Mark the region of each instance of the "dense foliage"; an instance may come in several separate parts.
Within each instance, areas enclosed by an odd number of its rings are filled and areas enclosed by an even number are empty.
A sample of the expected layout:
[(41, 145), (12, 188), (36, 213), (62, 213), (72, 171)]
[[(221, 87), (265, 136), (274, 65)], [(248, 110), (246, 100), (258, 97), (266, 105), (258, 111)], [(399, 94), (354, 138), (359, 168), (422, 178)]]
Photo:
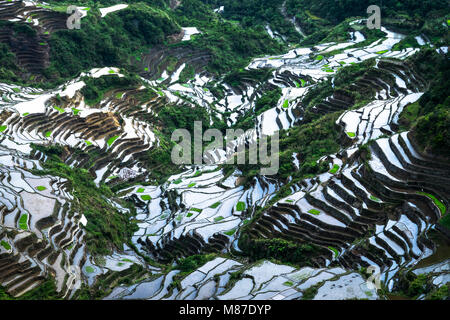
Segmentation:
[(53, 34), (50, 40), (51, 54), (51, 66), (46, 71), (46, 75), (51, 79), (71, 77), (77, 75), (80, 71), (102, 66), (127, 66), (131, 64), (132, 57), (139, 55), (145, 49), (157, 44), (163, 44), (167, 36), (180, 31), (179, 26), (162, 11), (142, 4), (132, 6), (102, 18), (98, 15), (90, 14), (82, 20), (81, 30), (62, 30)]
[(448, 285), (437, 286), (433, 284), (432, 277), (428, 274), (421, 274), (417, 275), (412, 272), (403, 272), (405, 273), (400, 273), (398, 281), (394, 288), (394, 294), (401, 295), (401, 296), (414, 299), (421, 295), (424, 295), (425, 300), (444, 300), (450, 298), (450, 291)]
[(221, 20), (213, 14), (211, 9), (199, 0), (183, 0), (181, 6), (174, 11), (175, 18), (180, 25), (187, 26), (197, 26), (202, 32), (202, 34), (194, 37), (190, 43), (182, 43), (177, 45), (184, 45), (195, 48), (198, 50), (206, 50), (211, 54), (212, 58), (209, 66), (209, 70), (216, 73), (224, 73), (235, 69), (244, 67), (250, 60), (250, 57), (266, 54), (275, 54), (280, 53), (283, 48), (281, 44), (270, 38), (266, 31), (261, 25), (249, 26), (238, 24), (228, 21)]
[(412, 129), (415, 138), (421, 147), (427, 152), (437, 156), (450, 157), (450, 99), (448, 95), (450, 91), (450, 83), (448, 76), (450, 69), (450, 63), (447, 58), (440, 56), (433, 50), (423, 50), (411, 60), (416, 66), (423, 76), (432, 79), (429, 88), (423, 95), (418, 102), (417, 108), (412, 118), (408, 119), (403, 118), (409, 125)]
[(282, 239), (253, 239), (248, 236), (248, 234), (243, 234), (239, 240), (239, 246), (243, 251), (245, 255), (249, 257), (251, 261), (256, 261), (262, 259), (274, 259), (284, 263), (290, 263), (303, 266), (311, 266), (311, 258), (320, 254), (323, 254), (323, 249), (311, 244), (301, 244)]
[(223, 5), (225, 9), (221, 15), (226, 19), (239, 21), (244, 27), (252, 27), (258, 25), (264, 26), (269, 25), (275, 32), (284, 37), (289, 41), (297, 42), (301, 39), (301, 35), (296, 31), (292, 23), (285, 18), (282, 11), (281, 2), (277, 0), (249, 0), (245, 1), (233, 0), (204, 0), (205, 3), (212, 4), (216, 9)]
[(291, 10), (296, 8), (298, 12), (304, 12), (314, 19), (325, 19), (335, 24), (340, 22), (349, 17), (363, 16), (367, 16), (367, 8), (371, 5), (376, 5), (380, 6), (383, 14), (389, 17), (395, 16), (401, 13), (409, 15), (413, 17), (421, 17), (425, 18), (431, 11), (446, 9), (448, 5), (447, 0), (407, 0), (403, 1), (393, 0), (376, 1), (362, 0), (345, 0), (337, 1), (319, 0), (315, 1), (303, 0), (287, 0), (287, 7)]

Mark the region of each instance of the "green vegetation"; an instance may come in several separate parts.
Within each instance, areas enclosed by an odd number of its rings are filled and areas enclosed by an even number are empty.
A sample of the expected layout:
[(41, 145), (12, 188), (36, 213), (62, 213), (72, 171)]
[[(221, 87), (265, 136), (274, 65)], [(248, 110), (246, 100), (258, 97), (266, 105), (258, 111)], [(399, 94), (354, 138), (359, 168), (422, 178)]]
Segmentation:
[(29, 291), (17, 298), (14, 297), (8, 294), (3, 287), (0, 286), (0, 300), (58, 300), (62, 298), (56, 290), (56, 284), (54, 279), (49, 279), (37, 287)]
[(237, 229), (233, 229), (225, 232), (223, 233), (227, 235), (230, 236), (234, 235)]
[(210, 208), (215, 209), (221, 204), (221, 202), (217, 202), (213, 204), (210, 206)]
[(370, 195), (369, 198), (374, 201), (376, 202), (380, 202), (382, 201), (378, 198), (372, 195)]
[(450, 229), (450, 214), (447, 213), (446, 215), (442, 217), (439, 221), (439, 223), (448, 229)]
[[(157, 131), (154, 133), (160, 138), (159, 142), (160, 144), (158, 148), (152, 148), (146, 155), (144, 163), (146, 167), (150, 174), (149, 177), (152, 178), (154, 183), (162, 183), (166, 182), (168, 178), (172, 175), (179, 173), (180, 170), (178, 166), (172, 163), (171, 157), (171, 153), (174, 143), (166, 138), (166, 137)], [(178, 179), (173, 182), (177, 184), (181, 183), (182, 179)]]
[(309, 213), (315, 215), (319, 215), (320, 213), (320, 211), (315, 209), (311, 209), (307, 211)]
[[(205, 108), (198, 106), (193, 106), (186, 104), (167, 104), (158, 112), (158, 123), (162, 128), (162, 132), (168, 140), (170, 140), (172, 132), (177, 129), (187, 129), (192, 135), (194, 131), (194, 121), (200, 121), (204, 124), (210, 124), (211, 117)], [(216, 118), (212, 118), (214, 123), (211, 127), (220, 129), (224, 128), (224, 124)]]
[[(257, 116), (281, 103), (283, 108), (289, 108), (289, 100), (280, 101), (283, 91), (265, 82), (274, 70), (247, 70), (243, 68), (253, 56), (282, 53), (289, 42), (298, 44), (303, 38), (288, 19), (295, 17), (303, 32), (307, 35), (301, 44), (348, 40), (349, 32), (360, 31), (368, 38), (357, 46), (385, 35), (380, 31), (370, 30), (362, 26), (349, 26), (349, 16), (366, 16), (367, 1), (286, 0), (286, 12), (280, 10), (280, 0), (183, 0), (177, 9), (169, 9), (166, 1), (153, 0), (130, 4), (130, 7), (100, 19), (96, 4), (89, 0), (85, 4), (92, 7), (80, 30), (60, 30), (52, 33), (44, 50), (50, 49), (49, 67), (35, 75), (22, 69), (8, 44), (0, 43), (0, 80), (18, 82), (27, 81), (47, 87), (94, 67), (117, 66), (125, 77), (120, 78), (111, 70), (109, 75), (98, 78), (83, 77), (86, 84), (82, 91), (88, 105), (96, 105), (106, 96), (121, 99), (123, 90), (134, 89), (143, 84), (136, 75), (150, 69), (142, 65), (147, 53), (154, 47), (167, 53), (163, 64), (169, 73), (175, 71), (182, 61), (178, 49), (186, 49), (190, 57), (202, 56), (195, 61), (207, 64), (207, 71), (217, 75), (238, 92), (249, 83), (257, 89), (255, 106), (240, 116), (234, 128), (248, 129), (254, 127)], [(302, 98), (302, 120), (291, 128), (280, 132), (280, 170), (276, 177), (282, 186), (268, 204), (289, 197), (292, 184), (324, 172), (336, 174), (341, 167), (335, 163), (331, 169), (328, 161), (318, 161), (321, 157), (338, 151), (340, 147), (339, 134), (341, 129), (335, 124), (340, 112), (323, 116), (310, 109), (335, 92), (349, 96), (349, 107), (356, 107), (373, 98), (375, 89), (352, 90), (351, 84), (365, 76), (378, 76), (373, 60), (335, 69), (326, 64), (322, 70), (331, 73), (337, 71), (333, 87), (329, 80), (321, 81)], [(74, 197), (69, 215), (82, 212), (87, 218), (86, 241), (90, 255), (104, 255), (122, 249), (137, 229), (134, 206), (115, 195), (126, 184), (114, 185), (111, 190), (107, 185), (96, 186), (89, 171), (81, 168), (73, 168), (63, 163), (62, 146), (33, 146), (49, 155), (41, 170), (33, 170), (36, 174), (57, 176), (67, 179), (67, 189)], [(425, 152), (445, 157), (449, 155), (448, 63), (437, 57), (434, 46), (431, 50), (424, 49), (410, 61), (426, 79), (435, 78), (429, 89), (417, 103), (406, 106), (401, 130), (411, 129), (415, 139)], [(161, 182), (179, 169), (170, 160), (171, 143), (170, 136), (176, 128), (185, 128), (192, 133), (194, 121), (201, 121), (210, 128), (227, 129), (228, 111), (217, 117), (214, 104), (207, 108), (194, 104), (174, 104), (165, 99), (150, 113), (142, 113), (142, 120), (150, 123), (159, 139), (160, 146), (143, 153), (141, 160), (153, 181)], [(291, 264), (313, 266), (315, 258), (333, 252), (337, 258), (340, 252), (334, 247), (324, 248), (289, 240), (289, 235), (280, 235), (283, 239), (255, 239), (250, 218), (244, 220), (239, 244), (244, 257), (252, 261), (272, 259)], [(387, 25), (396, 25), (395, 16), (400, 13), (406, 29), (416, 25), (436, 44), (445, 39), (437, 20), (444, 5), (444, 0), (407, 1), (387, 0), (383, 5)], [(411, 280), (404, 290), (410, 297), (427, 293), (427, 298), (436, 299), (448, 296), (448, 287), (432, 288), (426, 276), (419, 276)], [(83, 298), (98, 298), (122, 277), (109, 272), (95, 282), (97, 292), (84, 288), (76, 296)], [(216, 256), (212, 255), (197, 255), (178, 260), (176, 266), (181, 272), (175, 279), (195, 270)], [(202, 30), (202, 34), (194, 36), (191, 41), (173, 43), (167, 37), (180, 32), (180, 26), (194, 26)], [(196, 72), (203, 71), (201, 66), (187, 63), (178, 82), (186, 88)], [(0, 28), (9, 27), (17, 33), (36, 37), (36, 31), (29, 25), (1, 22)], [(239, 165), (246, 188), (259, 173), (259, 166)], [(212, 81), (203, 89), (222, 99), (225, 89), (219, 81)], [(439, 207), (446, 225), (450, 225), (445, 205), (432, 195), (421, 192)], [(397, 49), (417, 46), (412, 33), (397, 45)], [(146, 98), (164, 95), (167, 82), (156, 89), (149, 89)], [(286, 39), (271, 39), (264, 28), (267, 24)], [(313, 299), (319, 287), (314, 286), (303, 291), (303, 299)], [(22, 215), (18, 222), (21, 229), (28, 230), (29, 215)], [(292, 161), (293, 151), (299, 155), (300, 169), (294, 170)], [(334, 52), (310, 57), (321, 64)], [(221, 14), (212, 14), (211, 9), (223, 4), (227, 10)], [(150, 201), (152, 197), (143, 194), (146, 188), (137, 188), (141, 200)], [(294, 85), (298, 88), (307, 86), (306, 80), (297, 78)], [(237, 202), (235, 210), (242, 212), (247, 209), (245, 202)], [(201, 213), (202, 209), (190, 208), (186, 218)], [(130, 209), (125, 213), (118, 211), (113, 202)], [(99, 151), (92, 145), (85, 154), (90, 156)], [(394, 80), (388, 75), (381, 78), (391, 86)], [(111, 146), (119, 136), (108, 137), (107, 145)], [(143, 181), (132, 181), (125, 186), (130, 189)], [(48, 295), (52, 287), (50, 282), (41, 294)], [(307, 212), (319, 216), (320, 210), (312, 209)], [(59, 113), (66, 112), (63, 107), (53, 106)], [(254, 219), (265, 209), (257, 207)], [(232, 237), (238, 229), (223, 232)], [(137, 278), (125, 276), (128, 285)], [(215, 202), (210, 208), (217, 209), (222, 202)], [(217, 215), (213, 222), (220, 222), (225, 218)], [(348, 137), (355, 138), (356, 132), (346, 132)], [(88, 266), (85, 271), (92, 274), (95, 268)], [(242, 274), (234, 273), (232, 279), (240, 278)], [(420, 14), (428, 15), (429, 20), (424, 21)], [(172, 182), (177, 185), (183, 182), (180, 178)], [(66, 152), (85, 152), (69, 148)], [(175, 219), (181, 221), (184, 215), (178, 214)], [(176, 94), (186, 102), (190, 98)], [(285, 286), (293, 286), (293, 282), (285, 281)], [(0, 287), (0, 297), (7, 296)], [(381, 202), (377, 197), (370, 196), (371, 200)], [(47, 131), (44, 136), (50, 137), (53, 132)], [(0, 133), (8, 128), (0, 125)], [(191, 188), (197, 184), (193, 182), (186, 187)], [(46, 187), (40, 186), (36, 190), (43, 191)], [(194, 178), (203, 173), (195, 171)], [(80, 110), (72, 108), (76, 116)], [(111, 186), (117, 181), (107, 181)]]
[(140, 82), (137, 78), (126, 74), (124, 77), (120, 77), (114, 74), (109, 75), (105, 75), (97, 78), (87, 77), (83, 77), (82, 80), (87, 84), (81, 89), (81, 93), (84, 95), (86, 103), (87, 104), (92, 106), (98, 103), (102, 100), (105, 93), (117, 89), (127, 89), (136, 88)]
[(22, 214), (19, 219), (19, 228), (26, 231), (27, 229), (28, 231), (28, 214)]
[(394, 288), (393, 293), (401, 295), (405, 297), (415, 299), (422, 294), (426, 295), (425, 299), (435, 299), (443, 297), (448, 296), (448, 288), (446, 293), (444, 289), (435, 286), (432, 282), (432, 278), (430, 274), (422, 274), (416, 275), (412, 272), (403, 272), (398, 275), (398, 282)]
[(0, 240), (0, 244), (5, 250), (9, 251), (11, 249), (11, 245), (7, 242), (3, 240), (1, 242)]
[(212, 260), (215, 258), (215, 254), (209, 254), (205, 255), (193, 255), (186, 258), (180, 259), (177, 261), (177, 265), (176, 268), (180, 270), (181, 270), (182, 273), (187, 274), (199, 268), (203, 265)]
[(195, 71), (194, 67), (189, 64), (187, 64), (183, 70), (181, 72), (179, 78), (179, 82), (181, 83), (185, 83), (194, 78), (195, 76)]
[(329, 173), (334, 174), (339, 170), (340, 166), (336, 164), (334, 164), (332, 168), (329, 172)]
[(242, 233), (239, 239), (239, 247), (251, 261), (257, 261), (261, 259), (274, 259), (284, 263), (292, 263), (301, 266), (311, 266), (311, 258), (324, 253), (323, 249), (311, 244), (300, 244), (298, 243), (276, 238), (272, 239), (251, 239), (247, 233)]
[(417, 41), (413, 35), (408, 35), (398, 43), (394, 45), (395, 46), (391, 49), (395, 51), (400, 51), (405, 49), (408, 48), (413, 48), (420, 47)]
[(312, 286), (312, 287), (305, 289), (303, 292), (302, 300), (312, 300), (316, 295), (318, 291), (318, 287), (316, 286)]
[[(0, 56), (2, 56), (2, 59), (0, 63), (0, 78), (9, 81), (18, 81), (17, 72), (21, 71), (21, 69), (16, 63), (16, 59), (15, 54), (11, 51), (9, 45), (2, 43), (0, 43)], [(1, 27), (10, 26), (11, 24), (4, 21), (3, 20), (0, 24)], [(30, 28), (27, 30), (31, 30), (31, 34), (34, 31)], [(18, 33), (17, 26), (15, 32)]]
[(292, 286), (295, 284), (291, 281), (287, 281), (283, 283), (283, 285), (288, 286)]
[[(297, 16), (297, 20), (301, 21), (301, 25), (305, 32), (310, 33), (317, 29), (319, 26), (323, 27), (337, 24), (343, 21), (348, 17), (367, 16), (366, 9), (373, 3), (367, 0), (359, 1), (345, 0), (332, 2), (325, 0), (307, 1), (309, 0), (288, 0), (286, 5), (288, 12)], [(382, 10), (384, 19), (388, 24), (393, 18), (397, 18), (403, 12), (402, 16), (411, 17), (407, 19), (397, 19), (408, 25), (412, 17), (423, 20), (431, 12), (437, 10), (445, 9), (447, 5), (445, 0), (425, 0), (420, 2), (412, 0), (401, 1), (395, 0), (388, 0), (375, 4), (380, 5)], [(314, 20), (319, 22), (314, 23)]]
[(445, 148), (450, 147), (450, 143), (447, 139), (450, 135), (449, 129), (450, 119), (450, 112), (448, 109), (448, 104), (439, 106), (432, 112), (418, 119), (417, 123), (413, 130), (418, 143), (427, 151), (435, 155), (450, 156), (450, 150)]
[(225, 11), (220, 15), (229, 20), (238, 21), (240, 25), (245, 27), (260, 28), (265, 27), (268, 23), (273, 31), (285, 37), (289, 41), (294, 42), (298, 42), (301, 38), (300, 34), (295, 30), (292, 24), (284, 18), (280, 9), (281, 4), (279, 1), (269, 0), (254, 0), (242, 1), (226, 0), (222, 1), (218, 0), (209, 0), (208, 3), (211, 3), (213, 8), (216, 8), (220, 6), (225, 6)]
[(129, 267), (121, 271), (109, 271), (96, 277), (95, 283), (90, 286), (83, 284), (78, 292), (77, 291), (73, 299), (80, 300), (100, 300), (106, 296), (116, 287), (120, 285), (129, 286), (138, 282), (141, 282), (149, 277), (147, 270), (145, 270), (143, 266), (137, 264), (133, 264)]
[(256, 100), (255, 104), (255, 108), (246, 112), (243, 116), (239, 118), (235, 126), (233, 127), (240, 129), (247, 130), (255, 127), (254, 119), (261, 114), (266, 111), (277, 106), (278, 102), (282, 95), (282, 90), (279, 88), (277, 88), (272, 90), (264, 92), (262, 96)]
[[(43, 87), (53, 87), (66, 79), (75, 77), (81, 72), (95, 67), (114, 66), (122, 67), (132, 71), (136, 69), (130, 58), (136, 56), (136, 50), (143, 51), (153, 46), (167, 43), (167, 36), (178, 32), (180, 28), (173, 18), (169, 17), (162, 4), (154, 2), (150, 3), (139, 2), (141, 3), (133, 3), (127, 8), (101, 18), (98, 10), (89, 10), (89, 14), (81, 20), (82, 25), (80, 30), (60, 30), (51, 33), (48, 43), (42, 42), (35, 29), (28, 24), (17, 22), (2, 21), (0, 28), (8, 28), (18, 36), (22, 37), (24, 42), (28, 45), (39, 44), (43, 46), (49, 46), (50, 50), (49, 62), (50, 66), (42, 71), (33, 70), (33, 76), (38, 75), (37, 79), (38, 84)], [(16, 64), (15, 55), (9, 46), (1, 44), (0, 49), (0, 54), (2, 58), (0, 65), (0, 79), (23, 83), (32, 82), (28, 72)], [(65, 12), (65, 6), (59, 6), (61, 10)]]
[[(340, 113), (328, 114), (316, 120), (314, 115), (309, 113), (304, 117), (310, 117), (311, 122), (301, 125), (292, 127), (288, 130), (282, 130), (280, 133), (280, 155), (280, 167), (278, 173), (279, 177), (285, 179), (292, 177), (291, 183), (299, 182), (303, 178), (329, 171), (328, 163), (324, 162), (318, 163), (317, 161), (320, 157), (339, 151), (338, 137), (335, 132), (338, 130), (335, 123)], [(243, 172), (242, 176), (246, 179), (247, 182), (252, 180), (254, 176), (258, 175), (260, 169), (258, 165), (238, 165), (238, 168)], [(299, 170), (295, 170), (292, 160), (292, 155), (295, 151), (299, 156), (300, 167)], [(279, 191), (281, 192), (284, 190), (289, 191), (288, 187)], [(281, 198), (287, 197), (290, 193)]]
[(61, 113), (64, 113), (65, 111), (65, 109), (63, 108), (61, 108), (57, 106), (54, 106), (52, 107)]
[(412, 61), (422, 75), (434, 80), (429, 85), (429, 90), (423, 94), (419, 101), (420, 106), (418, 111), (415, 115), (418, 119), (409, 121), (408, 125), (412, 126), (412, 134), (419, 146), (426, 153), (445, 158), (450, 158), (450, 111), (448, 107), (450, 104), (450, 98), (448, 95), (450, 88), (450, 83), (447, 76), (450, 72), (450, 61), (444, 57), (440, 56), (433, 49), (423, 49), (418, 54), (413, 57)]
[(119, 92), (118, 93), (117, 92), (115, 96), (117, 99), (121, 99), (124, 94), (123, 92)]
[(425, 298), (427, 300), (445, 300), (449, 298), (450, 296), (450, 291), (449, 286), (445, 285), (442, 285), (442, 286), (435, 289), (430, 292)]
[[(67, 179), (66, 189), (74, 196), (71, 208), (71, 215), (75, 212), (82, 213), (86, 216), (88, 222), (86, 226), (86, 242), (88, 250), (92, 254), (106, 255), (116, 249), (122, 249), (124, 243), (129, 243), (132, 234), (138, 230), (137, 224), (129, 219), (135, 214), (135, 209), (126, 202), (116, 198), (110, 189), (105, 185), (97, 187), (88, 171), (81, 168), (71, 168), (61, 161), (60, 157), (62, 149), (55, 146), (40, 146), (32, 144), (32, 148), (36, 149), (46, 154), (48, 157), (47, 161), (43, 163), (43, 170), (32, 170), (35, 175), (47, 175), (58, 176)], [(119, 202), (123, 206), (131, 210), (126, 213), (122, 213), (112, 205), (109, 199), (113, 199)]]
[(440, 211), (442, 216), (446, 214), (446, 206), (439, 200), (433, 195), (428, 193), (422, 192), (418, 192), (416, 193), (429, 197), (431, 200), (432, 198), (433, 203), (438, 207)]
[(399, 123), (402, 130), (408, 130), (412, 127), (414, 122), (415, 122), (419, 115), (420, 109), (420, 105), (418, 101), (417, 102), (407, 105), (404, 109), (399, 118)]
[(246, 208), (246, 204), (243, 202), (238, 202), (236, 206), (236, 211), (244, 211)]
[(118, 139), (119, 136), (117, 135), (118, 136), (114, 136), (108, 139), (107, 142), (108, 146), (111, 146), (114, 142), (114, 141)]
[[(244, 67), (249, 62), (251, 57), (267, 54), (280, 54), (284, 46), (276, 40), (270, 38), (261, 23), (254, 24), (250, 22), (256, 20), (254, 15), (248, 23), (238, 24), (225, 20), (221, 19), (212, 13), (212, 8), (206, 5), (203, 1), (197, 0), (186, 0), (181, 3), (179, 8), (174, 12), (176, 21), (181, 25), (186, 25), (198, 27), (202, 31), (202, 35), (197, 35), (190, 41), (186, 41), (175, 46), (185, 46), (193, 48), (197, 50), (208, 52), (212, 57), (208, 66), (209, 71), (220, 74), (239, 69)], [(227, 3), (220, 3), (228, 8), (225, 14), (233, 15), (230, 19), (240, 19), (234, 15), (241, 15), (246, 10), (252, 11), (258, 8), (262, 8), (262, 2), (271, 3), (271, 7), (279, 5), (270, 0), (255, 0), (243, 2), (231, 1), (226, 0)], [(274, 10), (267, 14), (270, 18), (275, 13), (280, 11)], [(293, 29), (289, 22), (284, 22), (284, 24)], [(236, 11), (232, 10), (236, 7)], [(283, 21), (282, 16), (280, 21)]]
[(95, 269), (91, 266), (86, 266), (85, 269), (86, 272), (89, 273), (94, 273), (95, 271)]
[(333, 250), (334, 256), (336, 259), (339, 255), (339, 252), (336, 248), (329, 246), (328, 247), (332, 252)]
[(193, 176), (193, 177), (197, 177), (201, 175), (202, 175), (202, 171), (196, 171), (194, 175)]
[(177, 32), (179, 28), (175, 22), (163, 11), (143, 3), (132, 4), (127, 8), (101, 18), (91, 11), (88, 16), (82, 19), (82, 26), (80, 30), (62, 30), (52, 34), (49, 42), (51, 50), (51, 65), (46, 72), (50, 77), (74, 77), (79, 71), (101, 66), (113, 66), (131, 68), (128, 57), (135, 55), (135, 48), (147, 48), (157, 44), (164, 43), (167, 35)]
[(39, 191), (43, 191), (46, 190), (46, 187), (44, 186), (38, 186), (35, 188)]

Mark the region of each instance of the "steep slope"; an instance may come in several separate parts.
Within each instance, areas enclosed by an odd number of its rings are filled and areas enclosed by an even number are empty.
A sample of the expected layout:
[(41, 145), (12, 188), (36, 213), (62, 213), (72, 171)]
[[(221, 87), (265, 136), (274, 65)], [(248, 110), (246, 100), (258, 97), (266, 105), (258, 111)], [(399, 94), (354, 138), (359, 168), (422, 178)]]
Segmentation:
[[(408, 37), (383, 26), (377, 35), (365, 31), (363, 19), (351, 19), (325, 24), (333, 28), (325, 42), (287, 48), (291, 40), (299, 36), (289, 16), (290, 0), (282, 7), (267, 0), (275, 9), (282, 9), (266, 30), (260, 26), (266, 24), (265, 16), (246, 27), (247, 13), (225, 9), (214, 12), (204, 2), (191, 0), (178, 3), (135, 3), (112, 8), (108, 2), (86, 10), (81, 31), (63, 30), (62, 17), (53, 3), (43, 10), (38, 3), (0, 2), (0, 19), (5, 21), (0, 36), (7, 56), (37, 86), (0, 83), (0, 292), (12, 298), (27, 297), (52, 281), (57, 298), (164, 299), (383, 299), (393, 292), (402, 291), (423, 272), (429, 273), (429, 292), (411, 297), (442, 296), (440, 287), (448, 282), (447, 255), (437, 262), (427, 262), (443, 245), (435, 240), (434, 232), (445, 238), (447, 233), (450, 169), (444, 141), (448, 133), (448, 107), (447, 54), (441, 38), (421, 41), (421, 45), (408, 45)], [(183, 127), (193, 133), (195, 121), (202, 121), (204, 128), (249, 130), (204, 153), (204, 164), (179, 166), (171, 163), (172, 132)], [(259, 175), (259, 166), (226, 164), (240, 149), (280, 132), (280, 172), (272, 176)], [(381, 291), (368, 286), (366, 269), (380, 269)], [(68, 46), (75, 39), (87, 45), (78, 53), (79, 46)], [(239, 18), (241, 26), (226, 19)], [(319, 13), (311, 8), (310, 18)], [(93, 48), (93, 39), (101, 44)]]

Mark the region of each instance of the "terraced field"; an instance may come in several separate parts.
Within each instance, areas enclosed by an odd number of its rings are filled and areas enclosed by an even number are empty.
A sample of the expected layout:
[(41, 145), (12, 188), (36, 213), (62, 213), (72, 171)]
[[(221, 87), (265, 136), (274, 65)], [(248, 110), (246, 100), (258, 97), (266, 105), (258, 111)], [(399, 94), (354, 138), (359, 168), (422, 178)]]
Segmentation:
[(55, 276), (57, 289), (64, 297), (69, 297), (72, 292), (70, 285), (75, 279), (74, 271), (70, 269), (70, 265), (83, 265), (86, 258), (83, 227), (86, 223), (86, 219), (83, 214), (77, 213), (73, 214), (70, 209), (72, 196), (65, 189), (65, 181), (54, 177), (36, 176), (30, 173), (30, 169), (40, 168), (39, 161), (22, 158), (18, 153), (13, 153), (2, 145), (1, 156), (2, 161), (1, 172), (2, 181), (1, 188), (1, 221), (2, 227), (0, 236), (2, 240), (1, 257), (1, 284), (14, 296), (18, 296), (44, 282), (49, 272)]
[[(123, 83), (130, 78), (128, 73), (114, 66), (94, 68), (51, 90), (0, 83), (0, 286), (12, 297), (20, 297), (52, 278), (61, 298), (83, 298), (89, 291), (90, 297), (109, 299), (318, 299), (384, 299), (399, 286), (401, 274), (410, 269), (417, 275), (428, 273), (434, 286), (442, 286), (450, 281), (448, 252), (435, 262), (434, 257), (449, 245), (437, 245), (430, 232), (440, 232), (448, 238), (448, 229), (441, 223), (450, 203), (450, 165), (445, 157), (432, 156), (422, 148), (411, 131), (403, 129), (401, 114), (430, 90), (431, 79), (424, 77), (414, 60), (421, 48), (394, 49), (406, 37), (382, 27), (385, 37), (364, 46), (365, 36), (355, 27), (348, 35), (349, 41), (324, 43), (306, 47), (293, 47), (283, 55), (256, 57), (233, 77), (219, 77), (207, 70), (212, 58), (211, 52), (186, 46), (155, 46), (132, 63), (139, 73), (123, 86), (107, 85), (92, 99), (93, 83)], [(309, 175), (296, 180), (260, 175), (247, 178), (240, 167), (224, 165), (243, 146), (253, 145), (262, 137), (284, 132), (331, 114), (336, 115), (335, 134), (339, 152), (321, 151), (326, 154), (315, 162), (328, 168), (325, 172)], [(238, 127), (241, 120), (253, 112), (250, 130), (227, 142), (224, 148), (205, 152), (203, 164), (180, 166), (163, 179), (155, 179), (152, 174), (170, 165), (168, 158), (157, 159), (158, 152), (172, 146), (167, 140), (162, 112), (171, 108), (203, 109), (211, 127), (221, 120), (225, 127)], [(37, 32), (33, 41), (13, 37), (12, 27), (0, 28), (0, 43), (22, 42), (15, 53), (19, 64), (30, 72), (48, 68), (50, 47), (34, 43), (48, 41), (52, 32), (66, 28), (67, 14), (38, 3), (0, 1), (0, 20), (29, 23)], [(99, 198), (136, 226), (120, 246), (112, 234), (95, 229), (103, 226), (80, 206), (82, 196), (68, 179), (56, 174), (57, 170), (80, 170), (90, 178), (89, 190), (100, 190)], [(248, 256), (247, 247), (253, 243), (276, 243), (271, 241), (285, 241), (312, 255), (307, 263), (290, 263)], [(170, 36), (170, 43), (190, 42), (203, 31), (183, 25), (181, 33)], [(89, 251), (88, 239), (107, 237), (112, 243), (102, 253)], [(273, 89), (282, 92), (277, 102), (258, 112), (258, 102)], [(369, 267), (380, 271), (381, 288), (370, 287), (367, 281)], [(102, 17), (127, 8), (124, 4), (100, 9)], [(294, 152), (289, 156), (296, 171), (300, 170), (302, 155)], [(363, 66), (354, 77), (346, 78), (345, 69)], [(445, 51), (432, 47), (433, 54), (446, 55)], [(329, 85), (325, 96), (315, 91)], [(355, 20), (350, 25), (361, 26), (365, 21)], [(432, 46), (423, 39), (421, 47)]]

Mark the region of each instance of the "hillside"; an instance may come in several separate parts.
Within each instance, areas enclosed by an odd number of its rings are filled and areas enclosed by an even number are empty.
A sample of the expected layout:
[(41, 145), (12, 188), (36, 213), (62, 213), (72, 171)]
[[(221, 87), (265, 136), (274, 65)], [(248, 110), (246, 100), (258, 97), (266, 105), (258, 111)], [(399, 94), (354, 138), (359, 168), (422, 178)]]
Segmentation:
[[(0, 300), (52, 299), (259, 300), (302, 299), (306, 300), (389, 299), (440, 300), (449, 299), (450, 225), (450, 139), (448, 30), (450, 15), (447, 1), (383, 1), (381, 30), (366, 28), (368, 1), (183, 0), (21, 1), (0, 1)], [(173, 132), (196, 133), (199, 120), (204, 131), (215, 128), (215, 148), (200, 147), (201, 164), (175, 164)], [(235, 157), (250, 160), (250, 149), (269, 138), (272, 144), (279, 135), (278, 166), (275, 175), (260, 171), (269, 164), (230, 163)], [(82, 14), (79, 30), (67, 27), (67, 6), (76, 5)], [(381, 280), (378, 289), (367, 284), (373, 269)], [(244, 130), (226, 138), (228, 129)], [(195, 142), (187, 148), (196, 154)]]

